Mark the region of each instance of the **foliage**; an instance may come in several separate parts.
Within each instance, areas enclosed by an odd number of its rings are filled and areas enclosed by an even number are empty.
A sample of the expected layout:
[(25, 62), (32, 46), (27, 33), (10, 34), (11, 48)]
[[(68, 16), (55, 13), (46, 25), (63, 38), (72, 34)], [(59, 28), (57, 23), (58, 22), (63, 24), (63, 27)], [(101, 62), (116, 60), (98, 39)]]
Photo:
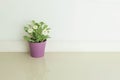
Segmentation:
[(24, 36), (24, 39), (28, 41), (29, 42), (37, 43), (44, 42), (46, 40), (48, 39), (46, 38), (50, 38), (48, 34), (49, 34), (50, 30), (51, 29), (47, 26), (49, 25), (47, 25), (43, 22), (37, 22), (33, 20), (32, 20), (31, 24), (28, 24), (28, 25), (24, 27), (25, 32), (29, 33), (27, 34), (29, 35)]

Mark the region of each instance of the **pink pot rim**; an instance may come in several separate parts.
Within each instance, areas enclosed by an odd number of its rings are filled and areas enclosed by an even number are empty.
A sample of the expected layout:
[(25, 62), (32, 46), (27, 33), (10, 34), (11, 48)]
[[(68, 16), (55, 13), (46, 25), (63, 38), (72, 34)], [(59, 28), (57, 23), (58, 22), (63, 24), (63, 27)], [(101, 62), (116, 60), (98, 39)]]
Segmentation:
[(44, 43), (48, 40), (43, 41), (45, 42), (28, 42), (31, 44), (37, 44)]

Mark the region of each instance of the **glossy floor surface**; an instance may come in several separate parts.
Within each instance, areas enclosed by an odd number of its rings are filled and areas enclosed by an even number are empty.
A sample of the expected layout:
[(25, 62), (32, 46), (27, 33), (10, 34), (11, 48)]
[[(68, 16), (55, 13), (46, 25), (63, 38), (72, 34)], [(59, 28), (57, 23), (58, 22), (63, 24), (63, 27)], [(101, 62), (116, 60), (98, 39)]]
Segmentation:
[(29, 54), (25, 53), (0, 53), (0, 80), (120, 80), (120, 53), (91, 53), (87, 52), (89, 53), (46, 53), (44, 58), (36, 58), (36, 59), (29, 56)]

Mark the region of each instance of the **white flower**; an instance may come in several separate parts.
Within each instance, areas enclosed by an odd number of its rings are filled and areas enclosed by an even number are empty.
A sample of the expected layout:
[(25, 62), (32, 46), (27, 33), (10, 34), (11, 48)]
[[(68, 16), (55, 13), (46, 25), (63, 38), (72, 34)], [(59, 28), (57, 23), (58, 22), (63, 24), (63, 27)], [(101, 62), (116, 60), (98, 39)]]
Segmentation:
[(38, 26), (33, 26), (33, 29), (38, 29)]
[(33, 29), (28, 29), (28, 33), (32, 33), (33, 31)]
[(42, 33), (44, 35), (48, 35), (48, 31), (47, 30), (43, 30)]

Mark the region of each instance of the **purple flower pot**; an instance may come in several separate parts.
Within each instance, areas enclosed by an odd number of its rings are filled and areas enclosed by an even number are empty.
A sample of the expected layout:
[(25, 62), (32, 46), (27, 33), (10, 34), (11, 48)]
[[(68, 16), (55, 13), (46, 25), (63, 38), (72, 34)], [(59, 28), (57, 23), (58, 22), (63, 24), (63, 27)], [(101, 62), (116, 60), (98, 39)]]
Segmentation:
[(46, 41), (39, 43), (29, 43), (30, 50), (31, 56), (35, 58), (39, 58), (44, 56), (45, 49)]

